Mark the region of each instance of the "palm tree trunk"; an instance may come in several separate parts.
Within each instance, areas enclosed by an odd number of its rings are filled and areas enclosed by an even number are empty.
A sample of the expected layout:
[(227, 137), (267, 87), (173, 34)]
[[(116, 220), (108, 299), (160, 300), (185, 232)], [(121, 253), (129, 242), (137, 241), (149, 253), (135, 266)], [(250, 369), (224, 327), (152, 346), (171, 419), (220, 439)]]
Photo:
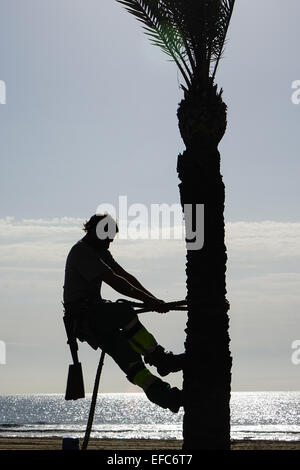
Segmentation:
[(218, 151), (218, 144), (226, 130), (226, 107), (222, 100), (221, 95), (211, 81), (204, 85), (195, 81), (191, 89), (185, 93), (185, 98), (179, 105), (178, 114), (180, 131), (187, 149), (178, 158), (178, 174), (181, 181), (179, 185), (182, 206), (204, 204), (204, 245), (202, 249), (187, 251), (187, 261), (186, 265), (187, 283), (188, 316), (185, 345), (187, 357), (183, 386), (185, 399), (183, 429), (183, 449), (230, 449), (230, 409), (231, 357), (229, 349), (228, 316), (229, 303), (226, 299), (226, 248), (224, 242), (224, 208), (225, 192), (220, 169), (220, 155)]

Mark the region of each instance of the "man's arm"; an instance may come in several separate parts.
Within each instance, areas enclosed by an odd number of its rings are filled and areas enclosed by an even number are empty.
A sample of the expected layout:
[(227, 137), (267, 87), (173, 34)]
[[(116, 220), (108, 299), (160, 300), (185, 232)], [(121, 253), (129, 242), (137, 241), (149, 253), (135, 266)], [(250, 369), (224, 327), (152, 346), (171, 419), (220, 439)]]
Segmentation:
[(162, 313), (167, 311), (162, 300), (158, 299), (151, 294), (146, 291), (140, 289), (132, 284), (126, 279), (120, 276), (113, 271), (109, 270), (103, 274), (102, 280), (118, 292), (129, 297), (139, 300), (143, 302), (154, 310)]
[(139, 290), (150, 296), (154, 298), (156, 298), (153, 294), (146, 289), (144, 287), (136, 278), (125, 270), (115, 261), (114, 260), (113, 270), (117, 275), (123, 278), (134, 287)]

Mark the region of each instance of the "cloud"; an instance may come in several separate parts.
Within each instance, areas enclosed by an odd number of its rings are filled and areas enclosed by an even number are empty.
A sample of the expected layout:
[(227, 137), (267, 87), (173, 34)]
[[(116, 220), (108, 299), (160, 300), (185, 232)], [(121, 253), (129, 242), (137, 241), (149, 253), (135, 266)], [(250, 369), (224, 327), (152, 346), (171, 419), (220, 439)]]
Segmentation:
[[(65, 260), (69, 250), (74, 243), (84, 235), (82, 228), (82, 219), (68, 217), (49, 219), (33, 219), (15, 220), (12, 216), (0, 220), (0, 249), (2, 282), (15, 282), (23, 281), (26, 285), (26, 280), (53, 280), (60, 272), (60, 278), (63, 274)], [(243, 222), (227, 223), (226, 228), (226, 242), (228, 254), (228, 279), (244, 279), (244, 283), (239, 285), (239, 291), (250, 289), (253, 276), (256, 280), (269, 274), (286, 274), (285, 280), (282, 285), (285, 290), (294, 281), (294, 273), (300, 273), (300, 223), (284, 223), (268, 221), (264, 222)], [(121, 240), (116, 240), (110, 249), (119, 262), (124, 263), (126, 267), (147, 277), (154, 273), (159, 276), (159, 271), (165, 276), (170, 269), (169, 276), (176, 278), (175, 267), (183, 280), (185, 265), (185, 245), (183, 240), (155, 240), (151, 239), (131, 240)], [(278, 289), (278, 283), (275, 278), (263, 277), (260, 284), (261, 290), (265, 290), (265, 285), (273, 285), (274, 289)]]
[[(236, 280), (235, 296), (241, 296), (243, 292), (250, 292), (254, 282), (258, 291), (266, 297), (269, 291), (278, 292), (281, 285), (281, 296), (292, 295), (289, 289), (299, 281), (295, 273), (300, 273), (300, 223), (286, 223), (267, 221), (265, 222), (235, 222), (226, 224), (226, 242), (228, 254), (228, 264), (227, 281)], [(17, 220), (12, 217), (0, 219), (0, 232), (1, 282), (2, 287), (16, 289), (17, 284), (22, 289), (34, 282), (35, 287), (39, 282), (43, 290), (47, 280), (52, 283), (63, 278), (65, 259), (72, 245), (85, 234), (82, 230), (82, 219), (68, 217), (48, 219), (31, 219)], [(115, 240), (111, 248), (112, 253), (120, 263), (130, 270), (155, 284), (160, 284), (163, 279), (166, 287), (170, 290), (170, 286), (182, 284), (182, 295), (185, 287), (185, 245), (183, 240), (155, 240), (151, 239), (131, 240)]]
[(294, 256), (300, 257), (300, 223), (287, 223), (271, 221), (266, 221), (262, 222), (240, 222), (228, 223), (226, 226), (226, 239), (229, 247), (232, 251), (231, 255), (235, 256), (237, 255), (240, 261), (253, 255), (257, 257), (263, 254), (265, 259), (270, 257), (278, 259)]

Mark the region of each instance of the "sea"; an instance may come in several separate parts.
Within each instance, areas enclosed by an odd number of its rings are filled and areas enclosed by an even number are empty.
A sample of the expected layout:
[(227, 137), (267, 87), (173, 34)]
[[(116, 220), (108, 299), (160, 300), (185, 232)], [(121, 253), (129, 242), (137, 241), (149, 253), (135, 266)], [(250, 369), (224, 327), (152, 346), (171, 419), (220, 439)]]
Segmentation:
[[(41, 394), (39, 395), (0, 395), (0, 437), (83, 437), (85, 432), (91, 400), (90, 393), (86, 398), (75, 401), (65, 401), (63, 394)], [(91, 437), (96, 438), (134, 439), (138, 438), (151, 439), (182, 439), (183, 409), (177, 415), (162, 409), (148, 401), (144, 394), (138, 393), (106, 393), (98, 395)], [(267, 440), (300, 441), (300, 392), (233, 392), (231, 400), (231, 438), (235, 440)]]

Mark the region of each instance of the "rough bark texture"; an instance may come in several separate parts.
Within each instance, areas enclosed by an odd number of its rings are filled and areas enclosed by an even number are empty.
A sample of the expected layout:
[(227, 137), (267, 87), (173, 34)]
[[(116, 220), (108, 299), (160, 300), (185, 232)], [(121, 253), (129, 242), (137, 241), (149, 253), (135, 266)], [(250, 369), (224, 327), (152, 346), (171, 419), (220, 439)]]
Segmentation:
[(188, 250), (186, 267), (187, 281), (188, 316), (185, 345), (187, 356), (187, 364), (184, 371), (184, 381), (183, 386), (185, 398), (183, 429), (183, 449), (230, 449), (230, 409), (231, 357), (229, 347), (228, 322), (228, 313), (229, 305), (226, 299), (226, 264), (227, 258), (224, 240), (224, 208), (225, 192), (220, 169), (220, 155), (218, 151), (218, 144), (224, 134), (226, 127), (226, 106), (216, 88), (209, 82), (205, 84), (195, 81), (179, 106), (178, 115), (180, 131), (187, 149), (178, 158), (178, 174), (181, 181), (179, 185), (182, 204), (204, 204), (204, 246), (200, 251)]

